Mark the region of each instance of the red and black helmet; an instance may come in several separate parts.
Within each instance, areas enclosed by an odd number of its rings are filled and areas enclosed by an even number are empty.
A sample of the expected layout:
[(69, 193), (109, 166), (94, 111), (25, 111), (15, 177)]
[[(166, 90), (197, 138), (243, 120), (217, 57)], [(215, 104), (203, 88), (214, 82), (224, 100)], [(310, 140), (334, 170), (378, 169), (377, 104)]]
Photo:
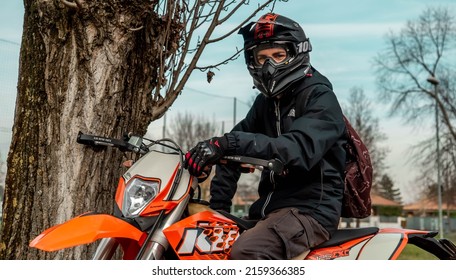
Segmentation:
[[(255, 85), (262, 93), (269, 97), (274, 97), (283, 93), (295, 82), (305, 77), (307, 72), (310, 68), (310, 62), (309, 53), (311, 50), (311, 45), (303, 30), (299, 24), (289, 18), (273, 13), (269, 13), (262, 16), (258, 21), (250, 23), (240, 29), (239, 34), (243, 35), (244, 41), (244, 51), (246, 63)], [(278, 63), (268, 58), (262, 65), (256, 62), (256, 53), (260, 50), (275, 47), (280, 47), (286, 50), (287, 54), (286, 59)]]

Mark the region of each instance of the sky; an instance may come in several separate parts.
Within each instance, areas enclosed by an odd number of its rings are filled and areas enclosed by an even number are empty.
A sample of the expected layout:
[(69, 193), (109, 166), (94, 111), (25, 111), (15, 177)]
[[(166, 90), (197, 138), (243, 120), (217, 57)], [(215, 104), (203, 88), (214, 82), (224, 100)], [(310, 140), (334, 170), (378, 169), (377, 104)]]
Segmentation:
[[(290, 0), (276, 4), (275, 12), (291, 18), (300, 23), (312, 44), (311, 63), (333, 83), (334, 90), (341, 104), (346, 103), (351, 87), (361, 87), (366, 95), (372, 102), (373, 113), (379, 118), (381, 131), (389, 138), (382, 143), (391, 150), (387, 158), (388, 173), (392, 178), (396, 186), (400, 188), (405, 202), (414, 198), (413, 194), (414, 180), (418, 172), (408, 156), (410, 147), (422, 140), (432, 136), (433, 130), (431, 122), (422, 124), (420, 128), (404, 124), (400, 118), (388, 117), (388, 105), (378, 101), (372, 64), (373, 58), (386, 47), (385, 36), (390, 31), (396, 32), (403, 28), (408, 20), (415, 20), (429, 5), (447, 7), (456, 15), (456, 0), (347, 0), (343, 1), (331, 0), (310, 1), (306, 0)], [(238, 121), (244, 117), (249, 108), (249, 104), (256, 92), (252, 88), (252, 82), (242, 57), (216, 69), (213, 81), (209, 84), (206, 80), (206, 74), (195, 70), (180, 96), (167, 113), (165, 118), (158, 119), (149, 126), (149, 133), (157, 137), (161, 137), (164, 123), (168, 126), (178, 113), (187, 112), (213, 120), (227, 131), (231, 129), (234, 120)], [(17, 80), (19, 50), (22, 33), (23, 9), (22, 1), (3, 1), (0, 13), (0, 148), (1, 159), (5, 159), (8, 150), (13, 122)], [(200, 66), (212, 65), (232, 55), (238, 48), (242, 48), (242, 37), (235, 34), (220, 43), (208, 48), (198, 64)], [(238, 25), (241, 14), (219, 27), (215, 34), (221, 34), (228, 29)], [(244, 9), (242, 13), (247, 13), (252, 7)]]

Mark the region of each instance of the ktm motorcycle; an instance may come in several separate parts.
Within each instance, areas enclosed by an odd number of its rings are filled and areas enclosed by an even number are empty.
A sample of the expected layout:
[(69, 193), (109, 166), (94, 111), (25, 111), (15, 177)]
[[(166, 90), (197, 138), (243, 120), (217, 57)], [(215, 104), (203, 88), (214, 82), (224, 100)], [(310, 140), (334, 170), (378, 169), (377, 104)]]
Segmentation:
[[(115, 208), (112, 214), (86, 213), (45, 230), (30, 243), (31, 247), (46, 251), (54, 251), (97, 242), (98, 244), (92, 259), (105, 260), (121, 255), (123, 259), (154, 260), (174, 259), (191, 260), (219, 260), (228, 259), (232, 245), (243, 232), (255, 225), (255, 221), (246, 220), (226, 212), (210, 210), (206, 201), (202, 200), (198, 178), (192, 176), (183, 167), (184, 152), (172, 139), (152, 140), (136, 136), (126, 136), (122, 139), (116, 139), (79, 133), (77, 142), (89, 146), (109, 146), (136, 153), (141, 157), (120, 177), (115, 196)], [(407, 244), (413, 244), (441, 259), (456, 259), (456, 246), (448, 239), (436, 239), (437, 232), (408, 229), (366, 227), (368, 228), (340, 229), (326, 242), (297, 257), (308, 260), (326, 259), (347, 260), (362, 259), (392, 260), (397, 259)], [(238, 156), (223, 157), (222, 163), (236, 165), (244, 172), (252, 172), (255, 168), (262, 169), (266, 168), (279, 174), (284, 168), (279, 160), (267, 160)]]

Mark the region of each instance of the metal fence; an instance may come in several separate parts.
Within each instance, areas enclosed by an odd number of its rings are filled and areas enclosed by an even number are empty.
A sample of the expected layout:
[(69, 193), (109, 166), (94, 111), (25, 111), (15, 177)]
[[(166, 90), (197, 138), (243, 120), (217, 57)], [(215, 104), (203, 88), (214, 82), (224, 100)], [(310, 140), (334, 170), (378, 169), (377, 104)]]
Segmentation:
[[(424, 230), (433, 230), (437, 231), (439, 227), (438, 218), (439, 217), (408, 217), (405, 219), (406, 223), (405, 227), (413, 229)], [(456, 232), (456, 218), (444, 218), (443, 220), (443, 224), (444, 232)]]

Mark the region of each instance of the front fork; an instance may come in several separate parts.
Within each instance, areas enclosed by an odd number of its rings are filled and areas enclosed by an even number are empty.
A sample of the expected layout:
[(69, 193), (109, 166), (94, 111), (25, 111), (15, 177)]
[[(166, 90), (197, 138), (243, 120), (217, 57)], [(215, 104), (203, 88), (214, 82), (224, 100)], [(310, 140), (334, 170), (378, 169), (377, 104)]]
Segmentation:
[(155, 232), (149, 233), (153, 235), (152, 236), (147, 244), (143, 245), (145, 248), (144, 253), (137, 259), (146, 260), (157, 260), (162, 259), (163, 255), (169, 246), (169, 242), (163, 233), (163, 230), (167, 228), (178, 221), (181, 220), (185, 210), (187, 209), (188, 203), (190, 199), (190, 195), (187, 195), (167, 216), (160, 225)]
[(91, 259), (96, 260), (110, 260), (114, 254), (119, 244), (119, 242), (114, 238), (104, 238), (102, 239), (101, 239), (100, 243), (97, 247), (96, 251)]

